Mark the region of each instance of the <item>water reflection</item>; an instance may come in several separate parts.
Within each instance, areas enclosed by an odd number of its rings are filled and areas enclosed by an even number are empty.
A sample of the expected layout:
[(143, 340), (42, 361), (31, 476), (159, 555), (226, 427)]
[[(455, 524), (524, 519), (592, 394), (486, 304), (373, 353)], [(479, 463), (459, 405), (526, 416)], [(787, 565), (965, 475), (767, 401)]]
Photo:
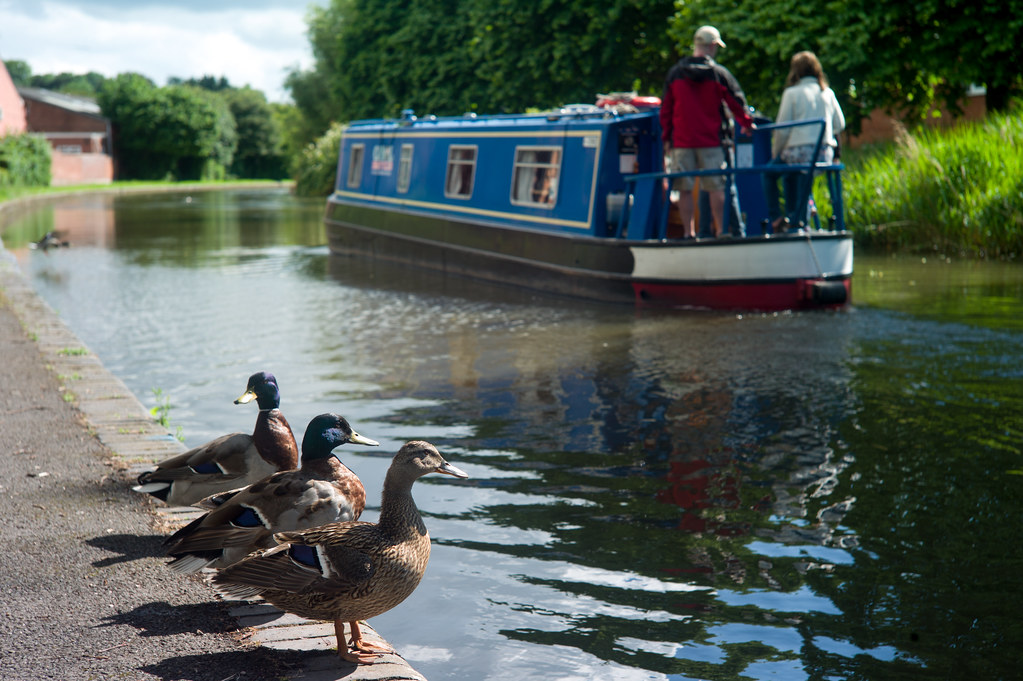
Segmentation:
[[(281, 381), (284, 409), (299, 436), (313, 414), (338, 409), (385, 450), (343, 454), (370, 490), (380, 489), (388, 456), (405, 438), (429, 438), (473, 477), (467, 481), (425, 479), (415, 492), (436, 543), (426, 581), (403, 607), (373, 622), (429, 678), (485, 679), (560, 678), (612, 679), (911, 678), (957, 667), (982, 678), (1011, 678), (1023, 633), (1011, 605), (1022, 595), (1014, 575), (1023, 555), (1013, 535), (1021, 516), (1020, 414), (1019, 270), (996, 266), (989, 282), (973, 266), (860, 259), (855, 308), (842, 313), (742, 315), (642, 311), (581, 303), (325, 253), (319, 204), (296, 202), (282, 193), (238, 193), (90, 199), (22, 216), (6, 228), (3, 238), (40, 291), (84, 341), (145, 401), (154, 385), (168, 394), (190, 445), (251, 426), (253, 414), (230, 404), (253, 369), (271, 369)], [(73, 233), (74, 248), (46, 258), (23, 246), (56, 223)]]

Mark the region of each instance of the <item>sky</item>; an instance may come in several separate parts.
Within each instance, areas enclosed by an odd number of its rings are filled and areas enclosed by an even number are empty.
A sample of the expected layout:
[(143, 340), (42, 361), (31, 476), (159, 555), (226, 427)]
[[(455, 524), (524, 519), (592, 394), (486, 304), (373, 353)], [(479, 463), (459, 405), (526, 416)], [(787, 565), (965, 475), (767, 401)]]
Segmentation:
[(0, 0), (0, 59), (27, 61), (33, 74), (98, 72), (110, 78), (124, 72), (141, 73), (163, 87), (169, 78), (225, 77), (233, 87), (249, 86), (264, 92), (270, 101), (290, 101), (282, 82), (291, 68), (310, 69), (312, 62), (305, 18), (310, 3), (325, 6), (329, 0)]

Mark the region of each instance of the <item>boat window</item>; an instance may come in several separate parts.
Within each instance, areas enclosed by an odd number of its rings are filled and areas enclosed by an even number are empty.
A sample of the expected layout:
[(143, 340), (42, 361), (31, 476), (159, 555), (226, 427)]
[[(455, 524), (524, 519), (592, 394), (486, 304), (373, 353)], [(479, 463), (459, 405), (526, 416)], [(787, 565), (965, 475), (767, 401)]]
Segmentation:
[(561, 149), (557, 147), (516, 147), (511, 199), (513, 204), (552, 207), (556, 204), (561, 155)]
[(450, 146), (449, 151), (447, 171), (445, 186), (445, 196), (451, 198), (469, 198), (472, 194), (474, 173), (476, 162), (477, 148), (473, 146)]
[(358, 187), (361, 183), (363, 160), (365, 145), (361, 144), (351, 146), (347, 178), (347, 187)]
[(376, 175), (391, 175), (393, 171), (393, 145), (387, 144), (377, 144), (373, 148), (371, 167), (371, 174)]
[(398, 193), (407, 193), (410, 185), (411, 171), (413, 152), (413, 144), (402, 144), (400, 154), (397, 187)]

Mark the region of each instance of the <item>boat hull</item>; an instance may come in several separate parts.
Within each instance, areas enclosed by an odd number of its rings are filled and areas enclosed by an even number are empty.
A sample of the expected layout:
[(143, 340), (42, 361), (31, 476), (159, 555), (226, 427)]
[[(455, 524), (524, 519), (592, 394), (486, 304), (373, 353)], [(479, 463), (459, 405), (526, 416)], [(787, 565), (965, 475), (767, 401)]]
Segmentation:
[(325, 224), (330, 248), (334, 254), (382, 259), (544, 292), (615, 303), (719, 309), (773, 310), (839, 307), (849, 302), (852, 271), (852, 238), (848, 233), (818, 232), (744, 239), (640, 241), (559, 234), (407, 210), (348, 201), (335, 196), (328, 200)]

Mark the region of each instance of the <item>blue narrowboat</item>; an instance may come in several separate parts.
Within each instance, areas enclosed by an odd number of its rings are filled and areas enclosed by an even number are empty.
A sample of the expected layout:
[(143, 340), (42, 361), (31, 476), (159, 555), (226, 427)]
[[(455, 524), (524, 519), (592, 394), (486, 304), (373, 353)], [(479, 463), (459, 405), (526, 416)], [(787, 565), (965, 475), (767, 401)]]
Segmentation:
[(717, 309), (777, 310), (842, 306), (849, 301), (853, 259), (852, 236), (843, 226), (840, 164), (784, 167), (803, 174), (801, 202), (812, 207), (812, 174), (827, 173), (835, 214), (822, 226), (815, 212), (807, 211), (807, 220), (785, 234), (772, 234), (766, 216), (762, 175), (779, 171), (768, 163), (770, 125), (760, 125), (751, 139), (736, 138), (734, 167), (729, 170), (738, 208), (725, 222), (741, 226), (726, 238), (681, 239), (673, 221), (671, 180), (680, 173), (665, 173), (657, 107), (581, 105), (546, 113), (418, 118), (408, 111), (399, 119), (361, 121), (347, 125), (341, 142), (336, 186), (327, 203), (325, 219), (330, 249), (336, 254), (387, 259), (465, 276), (600, 301)]

